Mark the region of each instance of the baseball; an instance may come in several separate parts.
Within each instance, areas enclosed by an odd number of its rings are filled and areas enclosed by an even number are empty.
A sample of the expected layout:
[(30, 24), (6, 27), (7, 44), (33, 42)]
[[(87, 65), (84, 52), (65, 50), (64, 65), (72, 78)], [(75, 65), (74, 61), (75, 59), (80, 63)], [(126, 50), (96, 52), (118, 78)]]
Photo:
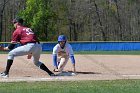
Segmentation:
[(71, 73), (72, 76), (75, 76), (77, 74), (75, 73)]

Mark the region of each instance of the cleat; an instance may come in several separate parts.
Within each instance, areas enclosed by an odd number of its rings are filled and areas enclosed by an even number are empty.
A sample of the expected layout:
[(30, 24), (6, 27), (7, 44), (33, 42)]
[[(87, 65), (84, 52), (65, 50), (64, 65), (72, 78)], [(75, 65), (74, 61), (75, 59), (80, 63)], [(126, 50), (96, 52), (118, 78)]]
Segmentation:
[(6, 78), (10, 77), (9, 76), (9, 74), (7, 74), (4, 72), (2, 72), (1, 75), (1, 77)]

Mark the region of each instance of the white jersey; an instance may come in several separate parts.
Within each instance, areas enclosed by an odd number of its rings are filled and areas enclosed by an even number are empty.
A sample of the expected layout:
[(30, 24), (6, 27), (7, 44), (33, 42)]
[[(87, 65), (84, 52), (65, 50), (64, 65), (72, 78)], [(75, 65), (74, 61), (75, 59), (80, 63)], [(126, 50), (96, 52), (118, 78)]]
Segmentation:
[(63, 56), (63, 55), (67, 56), (71, 56), (74, 55), (73, 49), (72, 48), (70, 44), (68, 43), (66, 43), (64, 48), (62, 49), (58, 43), (53, 49), (53, 55)]

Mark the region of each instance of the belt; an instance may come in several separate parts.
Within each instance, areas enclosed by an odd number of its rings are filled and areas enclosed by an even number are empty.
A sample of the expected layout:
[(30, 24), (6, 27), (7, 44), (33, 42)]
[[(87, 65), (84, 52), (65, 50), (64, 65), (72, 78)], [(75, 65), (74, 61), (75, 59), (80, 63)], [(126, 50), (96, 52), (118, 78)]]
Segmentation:
[(31, 43), (40, 44), (40, 42), (28, 42), (25, 44)]

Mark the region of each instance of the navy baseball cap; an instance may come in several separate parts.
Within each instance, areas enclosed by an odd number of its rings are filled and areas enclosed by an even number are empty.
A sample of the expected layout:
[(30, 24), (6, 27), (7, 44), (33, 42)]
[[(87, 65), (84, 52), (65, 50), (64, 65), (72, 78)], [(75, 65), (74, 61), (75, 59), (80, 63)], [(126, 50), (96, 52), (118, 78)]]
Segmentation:
[(17, 18), (13, 19), (13, 21), (12, 21), (14, 24), (17, 23), (23, 24), (23, 19), (19, 17), (15, 17)]

